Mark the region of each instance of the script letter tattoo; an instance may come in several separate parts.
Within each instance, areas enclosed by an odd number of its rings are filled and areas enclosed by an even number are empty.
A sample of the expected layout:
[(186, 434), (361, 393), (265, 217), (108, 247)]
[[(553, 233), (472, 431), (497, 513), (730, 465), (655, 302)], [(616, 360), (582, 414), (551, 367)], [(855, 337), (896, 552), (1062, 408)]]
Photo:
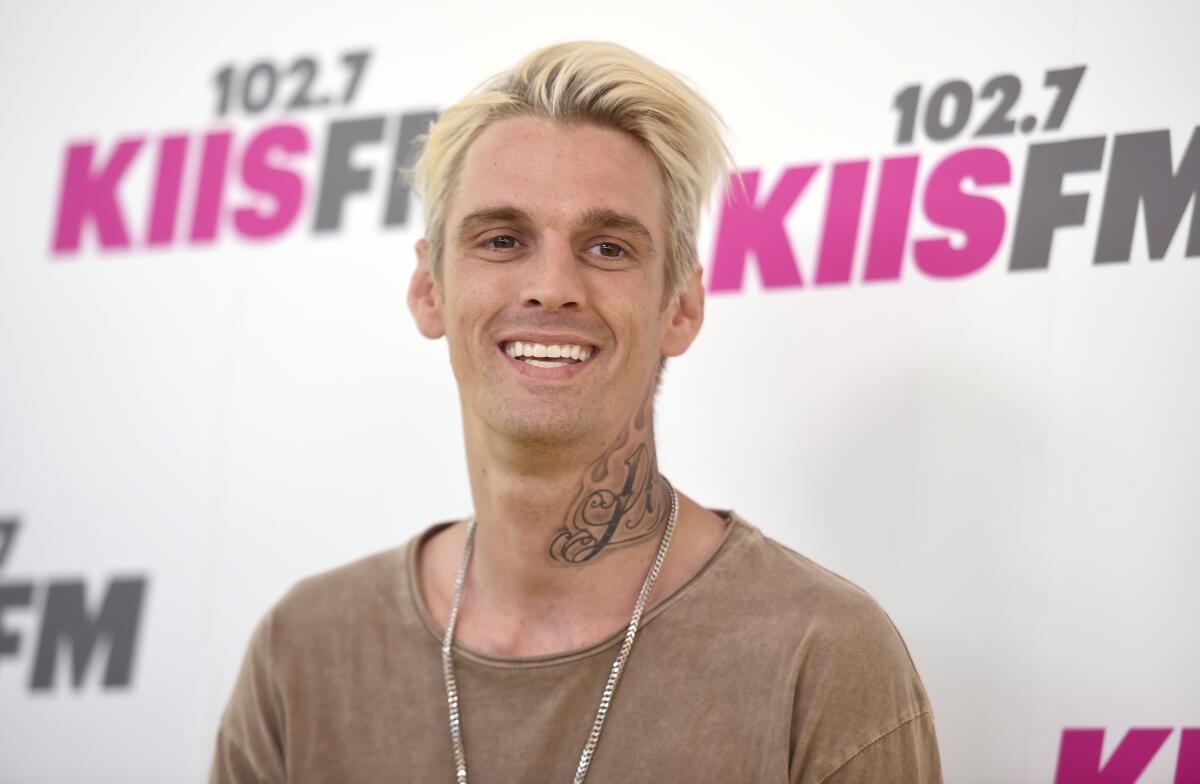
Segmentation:
[(583, 563), (596, 557), (607, 547), (632, 543), (653, 535), (669, 516), (670, 499), (666, 483), (657, 472), (655, 452), (644, 406), (633, 415), (616, 442), (588, 467), (578, 492), (568, 511), (565, 525), (551, 541), (549, 552), (551, 559), (571, 563)]

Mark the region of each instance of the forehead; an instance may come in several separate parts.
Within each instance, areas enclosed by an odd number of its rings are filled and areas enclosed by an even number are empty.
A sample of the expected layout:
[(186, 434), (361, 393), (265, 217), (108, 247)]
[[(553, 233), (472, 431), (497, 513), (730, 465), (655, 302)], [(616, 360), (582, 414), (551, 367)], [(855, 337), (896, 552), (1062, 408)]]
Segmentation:
[(455, 226), (458, 217), (477, 210), (511, 206), (525, 211), (537, 222), (565, 228), (578, 216), (601, 208), (636, 216), (649, 227), (657, 240), (661, 239), (662, 176), (654, 157), (636, 138), (619, 130), (586, 123), (566, 125), (531, 117), (502, 119), (485, 128), (467, 150), (449, 213), (448, 226)]

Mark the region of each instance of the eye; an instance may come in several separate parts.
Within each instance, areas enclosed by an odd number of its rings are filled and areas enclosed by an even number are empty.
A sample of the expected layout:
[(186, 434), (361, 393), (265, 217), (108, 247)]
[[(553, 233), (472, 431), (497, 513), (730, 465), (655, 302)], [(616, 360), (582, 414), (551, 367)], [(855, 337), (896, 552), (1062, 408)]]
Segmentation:
[(590, 248), (597, 250), (596, 255), (609, 259), (620, 259), (626, 257), (628, 254), (623, 247), (614, 242), (608, 241), (603, 241), (595, 244)]
[(497, 235), (484, 241), (483, 246), (490, 250), (511, 250), (516, 248), (519, 244), (518, 240), (510, 235)]

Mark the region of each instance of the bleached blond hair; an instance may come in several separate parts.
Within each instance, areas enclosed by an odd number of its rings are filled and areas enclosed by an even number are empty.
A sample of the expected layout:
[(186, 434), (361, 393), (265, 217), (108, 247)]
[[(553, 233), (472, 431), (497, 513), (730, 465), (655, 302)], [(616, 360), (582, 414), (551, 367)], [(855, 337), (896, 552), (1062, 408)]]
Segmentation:
[(700, 215), (715, 184), (732, 171), (732, 159), (724, 139), (725, 125), (715, 110), (681, 77), (623, 46), (602, 42), (580, 41), (553, 45), (530, 54), (511, 69), (490, 78), (456, 104), (445, 110), (422, 138), (420, 152), (410, 171), (415, 191), (422, 201), (426, 226), (427, 260), (437, 281), (445, 249), (447, 207), (453, 195), (468, 148), (483, 130), (500, 119), (529, 116), (565, 124), (590, 123), (625, 131), (642, 143), (658, 163), (665, 187), (663, 217), (668, 239), (666, 253), (666, 299), (674, 299), (699, 263), (696, 240)]

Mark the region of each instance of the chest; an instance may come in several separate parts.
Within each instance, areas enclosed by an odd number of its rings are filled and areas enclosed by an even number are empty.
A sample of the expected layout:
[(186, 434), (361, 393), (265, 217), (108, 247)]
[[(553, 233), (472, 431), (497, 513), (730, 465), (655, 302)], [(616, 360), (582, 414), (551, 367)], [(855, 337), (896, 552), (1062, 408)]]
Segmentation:
[[(609, 708), (587, 781), (726, 782), (783, 782), (787, 779), (789, 697), (752, 674), (716, 671), (705, 661), (678, 661), (665, 665), (645, 649), (632, 654)], [(384, 681), (365, 677), (344, 681), (339, 689), (312, 694), (289, 708), (287, 754), (290, 781), (453, 781), (454, 769), (445, 692), (439, 661), (431, 655), (426, 667), (413, 667)], [(571, 781), (594, 720), (612, 659), (612, 649), (587, 659), (547, 668), (496, 670), (467, 662), (456, 664), (463, 738), (471, 784)]]

